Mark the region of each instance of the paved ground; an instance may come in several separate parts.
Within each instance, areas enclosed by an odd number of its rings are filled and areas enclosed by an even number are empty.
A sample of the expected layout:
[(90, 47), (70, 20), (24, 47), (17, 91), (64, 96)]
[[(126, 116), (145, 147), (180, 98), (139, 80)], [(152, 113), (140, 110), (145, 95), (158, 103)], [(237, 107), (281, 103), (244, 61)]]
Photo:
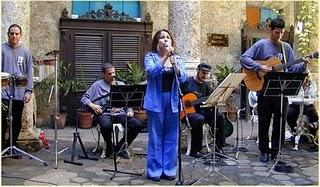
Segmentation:
[[(302, 143), (298, 151), (292, 150), (294, 144), (289, 141), (285, 142), (283, 150), (283, 160), (295, 168), (292, 173), (283, 173), (277, 172), (272, 169), (274, 162), (270, 162), (266, 164), (259, 162), (259, 154), (256, 141), (244, 139), (249, 135), (250, 129), (250, 125), (243, 122), (243, 130), (244, 137), (243, 146), (249, 150), (246, 152), (239, 152), (238, 159), (235, 159), (236, 154), (234, 150), (236, 131), (235, 129), (232, 135), (225, 140), (229, 144), (225, 149), (229, 158), (223, 158), (223, 165), (215, 166), (203, 164), (206, 160), (209, 164), (212, 159), (210, 155), (205, 159), (194, 159), (184, 154), (182, 156), (182, 173), (180, 179), (178, 173), (175, 181), (170, 181), (162, 180), (159, 182), (154, 182), (147, 180), (145, 169), (145, 155), (139, 153), (145, 153), (148, 137), (148, 133), (141, 133), (131, 146), (132, 152), (137, 153), (130, 161), (120, 159), (117, 165), (119, 171), (122, 171), (143, 174), (139, 176), (128, 174), (117, 173), (112, 181), (110, 178), (113, 172), (104, 172), (103, 169), (114, 169), (113, 159), (100, 159), (96, 161), (84, 159), (79, 159), (75, 156), (75, 161), (83, 163), (82, 166), (64, 163), (64, 159), (70, 160), (71, 156), (70, 152), (72, 145), (72, 141), (74, 128), (67, 127), (58, 131), (58, 152), (64, 148), (69, 147), (70, 149), (61, 153), (57, 157), (57, 166), (55, 160), (55, 155), (44, 150), (31, 154), (45, 161), (49, 166), (44, 166), (38, 161), (29, 159), (25, 156), (19, 160), (8, 158), (2, 158), (2, 185), (175, 185), (178, 180), (185, 185), (191, 184), (198, 185), (318, 185), (319, 180), (318, 169), (318, 152), (308, 152), (307, 148), (311, 145), (306, 142)], [(80, 136), (89, 155), (94, 157), (99, 158), (100, 154), (95, 155), (91, 153), (96, 144), (95, 139), (97, 135), (95, 128), (93, 129), (79, 129)], [(54, 132), (53, 129), (44, 129), (48, 139), (53, 143)], [(80, 145), (77, 142), (77, 153), (81, 151)], [(48, 150), (54, 152), (54, 145)], [(234, 122), (234, 130), (237, 126)]]

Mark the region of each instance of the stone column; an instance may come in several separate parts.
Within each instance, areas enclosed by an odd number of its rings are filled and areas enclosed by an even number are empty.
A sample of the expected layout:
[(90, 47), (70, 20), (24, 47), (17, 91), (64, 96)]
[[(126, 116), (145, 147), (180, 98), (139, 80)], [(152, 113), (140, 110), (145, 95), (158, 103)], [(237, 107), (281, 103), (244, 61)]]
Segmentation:
[(177, 52), (182, 58), (186, 63), (186, 68), (190, 75), (194, 74), (195, 68), (200, 62), (200, 40), (201, 36), (200, 32), (201, 12), (200, 1), (169, 1), (169, 29), (172, 33), (176, 43)]
[[(22, 30), (22, 42), (26, 48), (30, 48), (30, 1), (2, 1), (1, 7), (2, 13), (2, 22), (1, 24), (2, 32), (1, 36), (2, 42), (7, 42), (7, 30), (10, 25), (15, 23), (21, 26)], [(24, 110), (22, 116), (22, 127), (21, 132), (19, 138), (19, 145), (22, 149), (27, 150), (35, 150), (40, 148), (39, 140), (38, 135), (39, 137), (39, 133), (33, 126), (33, 97), (29, 104), (25, 104)]]

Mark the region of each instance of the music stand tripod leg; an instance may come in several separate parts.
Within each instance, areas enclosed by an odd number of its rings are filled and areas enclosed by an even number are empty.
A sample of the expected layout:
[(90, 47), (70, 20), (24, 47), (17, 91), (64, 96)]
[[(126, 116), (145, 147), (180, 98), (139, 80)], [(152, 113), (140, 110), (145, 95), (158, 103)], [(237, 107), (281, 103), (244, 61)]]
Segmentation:
[[(247, 152), (248, 150), (247, 148), (243, 146), (243, 141), (244, 143), (243, 136), (243, 128), (242, 123), (241, 121), (241, 125), (239, 125), (239, 121), (241, 120), (240, 117), (240, 112), (246, 109), (244, 107), (243, 109), (239, 109), (237, 112), (237, 126), (236, 141), (234, 149), (234, 151), (236, 151), (235, 159), (237, 160), (239, 156), (240, 151), (241, 152)], [(241, 127), (241, 141), (239, 141), (239, 126), (242, 126)]]
[(116, 141), (118, 135), (117, 134), (115, 131), (117, 130), (115, 129), (116, 130), (112, 130), (113, 146), (114, 151), (113, 156), (114, 167), (113, 171), (112, 169), (103, 169), (104, 172), (113, 172), (112, 177), (111, 175), (110, 180), (114, 180), (113, 179), (117, 173), (127, 174), (139, 176), (142, 176), (142, 174), (136, 173), (126, 172), (120, 171), (118, 170), (117, 161), (117, 154), (118, 154), (115, 149), (116, 149), (116, 143), (117, 139)]
[(77, 135), (80, 145), (84, 154), (84, 156), (81, 156), (79, 153), (78, 157), (84, 159), (88, 159), (97, 161), (99, 159), (97, 158), (93, 158), (88, 156), (87, 152), (86, 152), (82, 141), (80, 135), (79, 131), (77, 134)]
[(80, 132), (78, 130), (78, 118), (76, 118), (76, 132), (73, 133), (73, 144), (72, 148), (71, 159), (69, 160), (64, 160), (65, 163), (68, 163), (80, 166), (84, 163), (79, 162), (75, 162), (74, 160), (76, 148), (77, 139), (79, 141), (81, 148), (85, 156), (78, 155), (78, 158), (94, 160), (96, 161), (99, 159), (97, 158), (93, 158), (88, 156), (87, 152), (86, 152), (82, 141), (80, 136)]
[(70, 161), (65, 159), (64, 162), (67, 163), (68, 163), (80, 166), (84, 164), (80, 162), (76, 162), (74, 161), (75, 155), (75, 150), (76, 148), (77, 136), (75, 131), (73, 134), (73, 144), (71, 153), (71, 157)]

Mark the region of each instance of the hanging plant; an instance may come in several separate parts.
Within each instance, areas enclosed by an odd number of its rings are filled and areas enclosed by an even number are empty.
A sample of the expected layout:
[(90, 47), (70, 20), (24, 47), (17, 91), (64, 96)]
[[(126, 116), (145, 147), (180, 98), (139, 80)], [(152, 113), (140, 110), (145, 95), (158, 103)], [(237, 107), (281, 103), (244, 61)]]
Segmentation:
[(298, 53), (302, 56), (304, 56), (310, 53), (310, 45), (311, 37), (316, 34), (316, 26), (315, 24), (317, 20), (315, 15), (318, 15), (318, 5), (316, 1), (301, 1), (299, 2), (298, 3), (298, 11), (297, 20), (301, 22), (302, 22), (303, 26), (302, 31), (298, 36)]

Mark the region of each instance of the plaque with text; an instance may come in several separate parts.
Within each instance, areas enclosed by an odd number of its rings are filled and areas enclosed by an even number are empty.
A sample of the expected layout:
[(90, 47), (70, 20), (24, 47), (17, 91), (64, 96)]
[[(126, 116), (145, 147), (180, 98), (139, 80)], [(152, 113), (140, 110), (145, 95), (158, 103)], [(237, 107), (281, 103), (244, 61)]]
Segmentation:
[(207, 45), (210, 46), (215, 46), (228, 47), (229, 45), (229, 38), (228, 34), (218, 34), (208, 33), (207, 36)]

